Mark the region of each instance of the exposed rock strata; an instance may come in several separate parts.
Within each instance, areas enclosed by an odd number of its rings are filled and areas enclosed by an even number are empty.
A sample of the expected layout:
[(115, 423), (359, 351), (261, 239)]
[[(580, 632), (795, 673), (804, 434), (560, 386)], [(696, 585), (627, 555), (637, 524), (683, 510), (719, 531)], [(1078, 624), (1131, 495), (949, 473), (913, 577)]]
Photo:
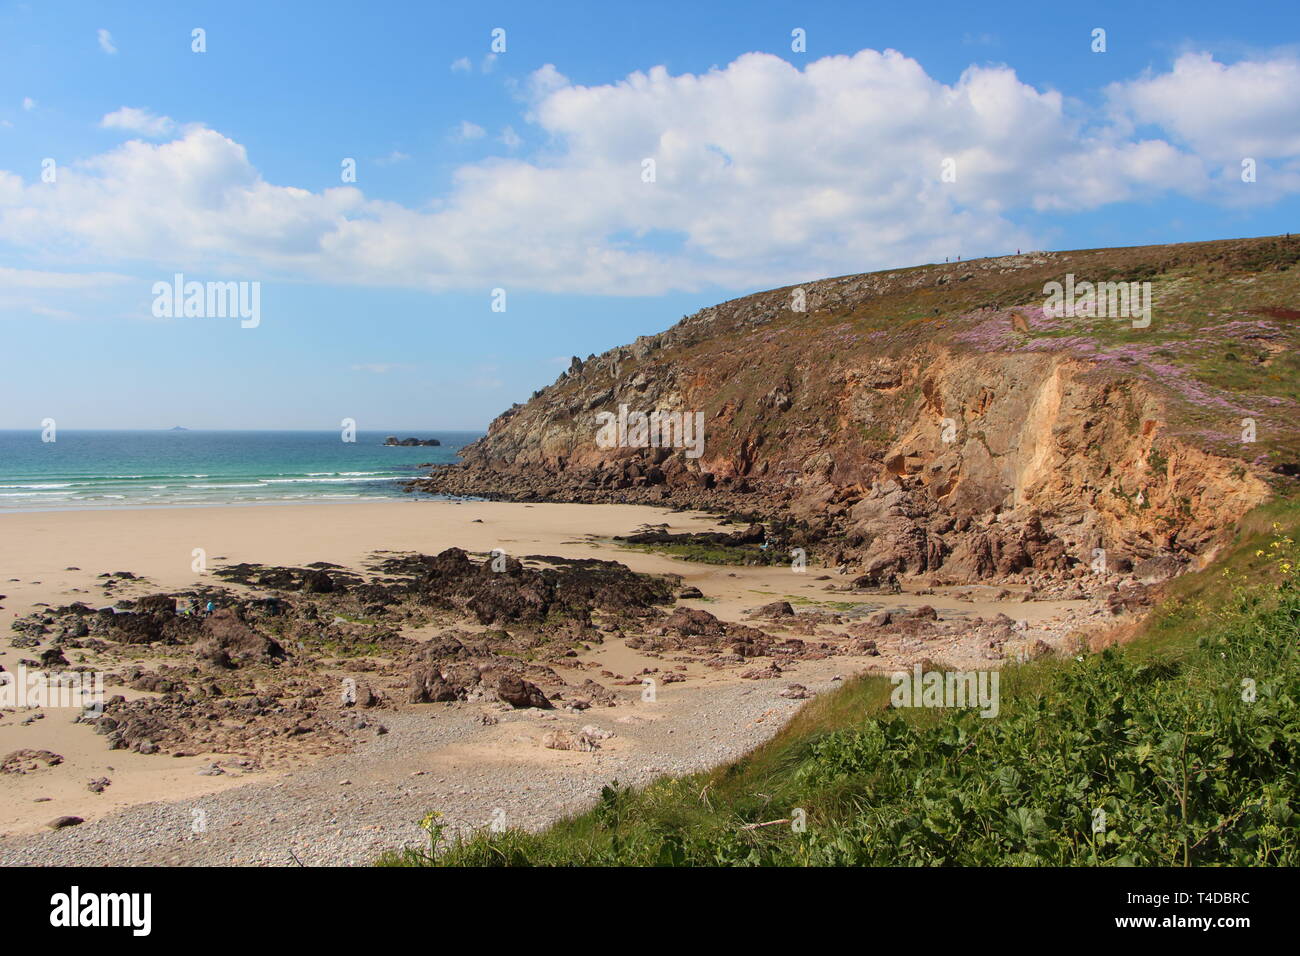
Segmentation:
[[(463, 450), (463, 465), (441, 467), (415, 485), (425, 491), (522, 501), (632, 502), (711, 510), (784, 524), (772, 542), (784, 552), (799, 546), (826, 566), (847, 566), (860, 574), (935, 575), (958, 582), (1159, 568), (1161, 576), (1205, 561), (1237, 518), (1267, 497), (1280, 472), (1260, 449), (1232, 443), (1246, 411), (1267, 423), (1274, 457), (1296, 431), (1300, 411), (1290, 399), (1229, 394), (1190, 377), (1187, 338), (1219, 312), (1161, 313), (1160, 289), (1206, 278), (1207, 296), (1232, 294), (1216, 269), (1235, 269), (1248, 277), (1275, 260), (1283, 271), (1300, 255), (1298, 240), (1252, 240), (1095, 253), (1040, 254), (819, 281), (805, 286), (810, 312), (791, 312), (791, 290), (773, 290), (702, 310), (665, 332), (572, 364), (555, 382), (496, 418), (486, 437)], [(1065, 272), (1115, 271), (1119, 261), (1131, 272), (1155, 276), (1157, 318), (1140, 345), (1105, 345), (1113, 331), (1079, 322), (1068, 330), (1033, 304), (1044, 281)], [(677, 447), (601, 447), (596, 416), (622, 408), (704, 414), (705, 444), (698, 459)], [(1253, 337), (1270, 363), (1297, 337), (1296, 323), (1267, 315), (1218, 334), (1228, 341)], [(1202, 423), (1213, 419), (1227, 439), (1208, 438)], [(1296, 290), (1269, 272), (1268, 288)]]

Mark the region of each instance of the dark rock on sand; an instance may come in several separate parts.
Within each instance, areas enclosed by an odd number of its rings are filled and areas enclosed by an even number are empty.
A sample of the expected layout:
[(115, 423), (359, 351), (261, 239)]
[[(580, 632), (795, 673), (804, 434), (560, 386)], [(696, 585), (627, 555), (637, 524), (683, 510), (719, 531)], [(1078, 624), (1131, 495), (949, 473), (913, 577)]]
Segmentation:
[(427, 664), (419, 667), (412, 672), (409, 683), (409, 699), (411, 703), (450, 702), (465, 698), (465, 689), (452, 684), (434, 664)]
[(220, 608), (204, 619), (202, 624), (203, 638), (194, 648), (195, 655), (219, 667), (230, 669), (251, 663), (268, 663), (285, 658), (284, 649), (274, 640), (254, 630), (243, 621), (235, 609)]
[(553, 706), (540, 689), (535, 685), (515, 675), (503, 675), (498, 679), (497, 690), (497, 695), (503, 701), (517, 708), (535, 707), (549, 710)]

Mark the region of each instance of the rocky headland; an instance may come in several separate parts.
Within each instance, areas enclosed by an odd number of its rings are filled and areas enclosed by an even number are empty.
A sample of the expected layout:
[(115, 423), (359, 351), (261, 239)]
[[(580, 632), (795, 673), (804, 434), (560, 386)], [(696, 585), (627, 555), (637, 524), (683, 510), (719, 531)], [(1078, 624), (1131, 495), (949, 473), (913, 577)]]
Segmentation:
[[(947, 583), (1003, 582), (1039, 585), (1103, 572), (1145, 586), (1206, 562), (1240, 516), (1300, 473), (1297, 278), (1300, 238), (1282, 237), (1180, 245), (1021, 255), (836, 278), (751, 295), (702, 310), (660, 333), (573, 363), (551, 384), (495, 419), (486, 437), (462, 450), (461, 464), (438, 467), (413, 486), (425, 491), (517, 501), (631, 502), (700, 509), (766, 524), (772, 554), (802, 549), (808, 561), (866, 576), (896, 574)], [(1152, 319), (1058, 316), (1045, 306), (1044, 286), (1070, 275), (1078, 282), (1150, 282)], [(701, 416), (703, 452), (599, 441), (600, 422), (627, 410)]]

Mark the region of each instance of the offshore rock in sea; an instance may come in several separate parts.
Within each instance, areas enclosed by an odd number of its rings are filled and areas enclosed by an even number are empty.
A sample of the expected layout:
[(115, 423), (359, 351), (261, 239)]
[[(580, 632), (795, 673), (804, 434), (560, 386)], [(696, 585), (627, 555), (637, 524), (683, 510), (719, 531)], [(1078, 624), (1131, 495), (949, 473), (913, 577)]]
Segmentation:
[(410, 437), (403, 439), (399, 439), (395, 436), (387, 436), (384, 442), (384, 446), (440, 446), (440, 441), (436, 439), (421, 439)]

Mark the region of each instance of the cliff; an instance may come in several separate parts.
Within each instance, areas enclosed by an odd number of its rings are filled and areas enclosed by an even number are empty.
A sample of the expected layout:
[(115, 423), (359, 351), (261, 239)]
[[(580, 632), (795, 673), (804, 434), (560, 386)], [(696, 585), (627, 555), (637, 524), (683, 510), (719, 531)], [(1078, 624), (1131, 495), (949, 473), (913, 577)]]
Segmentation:
[[(557, 381), (495, 419), (487, 436), (463, 451), (463, 465), (439, 469), (419, 484), (424, 490), (529, 500), (644, 501), (731, 511), (769, 519), (778, 545), (806, 547), (821, 561), (871, 574), (890, 571), (958, 581), (1081, 573), (1102, 560), (1109, 569), (1155, 580), (1207, 559), (1239, 516), (1274, 493), (1291, 494), (1299, 457), (1300, 238), (1278, 237), (1178, 245), (1028, 254), (827, 279), (735, 299), (688, 316), (666, 331), (573, 364)], [(1089, 316), (1084, 295), (1071, 315), (1044, 291), (1053, 281), (1078, 294), (1086, 283), (1122, 283), (1133, 292), (1130, 314), (1120, 318)], [(634, 413), (672, 413), (675, 447), (647, 447)]]

